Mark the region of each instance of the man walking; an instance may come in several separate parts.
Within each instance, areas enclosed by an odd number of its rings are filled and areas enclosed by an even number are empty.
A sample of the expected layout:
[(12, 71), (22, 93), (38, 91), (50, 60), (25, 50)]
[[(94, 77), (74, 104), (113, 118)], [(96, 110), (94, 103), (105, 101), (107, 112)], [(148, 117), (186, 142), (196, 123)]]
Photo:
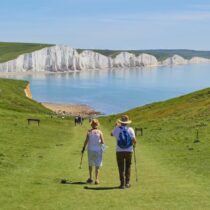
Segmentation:
[(116, 155), (119, 172), (120, 182), (120, 188), (122, 189), (131, 187), (130, 183), (131, 167), (131, 163), (133, 150), (133, 146), (135, 146), (136, 142), (135, 132), (134, 132), (133, 128), (127, 126), (132, 122), (127, 115), (123, 115), (118, 121), (117, 125), (112, 132), (111, 135), (115, 137), (117, 142), (116, 147)]

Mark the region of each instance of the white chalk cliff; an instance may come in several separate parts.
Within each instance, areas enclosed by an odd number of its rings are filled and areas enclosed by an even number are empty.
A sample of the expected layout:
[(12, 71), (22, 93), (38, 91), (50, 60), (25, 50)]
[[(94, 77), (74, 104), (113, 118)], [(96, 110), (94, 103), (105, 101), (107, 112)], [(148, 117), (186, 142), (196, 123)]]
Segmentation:
[(126, 52), (122, 52), (114, 58), (108, 57), (93, 51), (86, 50), (79, 54), (76, 49), (66, 46), (61, 45), (57, 45), (52, 47), (42, 49), (31, 53), (27, 53), (19, 56), (18, 58), (4, 63), (0, 63), (0, 72), (43, 72), (47, 71), (54, 72), (61, 72), (79, 70), (103, 69), (112, 68), (137, 67), (168, 65), (196, 64), (201, 63), (210, 63), (210, 59), (203, 58), (199, 57), (193, 57), (192, 59), (188, 60), (178, 55), (175, 55), (163, 61), (158, 61), (154, 56), (147, 54), (141, 54), (137, 56), (131, 53)]

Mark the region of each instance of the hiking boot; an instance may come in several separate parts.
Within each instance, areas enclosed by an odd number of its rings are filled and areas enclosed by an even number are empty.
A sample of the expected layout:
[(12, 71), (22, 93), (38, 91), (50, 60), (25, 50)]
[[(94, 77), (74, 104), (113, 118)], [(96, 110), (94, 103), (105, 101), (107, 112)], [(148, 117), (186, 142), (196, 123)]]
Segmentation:
[(89, 184), (92, 184), (93, 183), (93, 179), (89, 178), (88, 178), (86, 182)]
[(128, 188), (132, 187), (131, 186), (129, 183), (126, 183), (125, 187)]
[(99, 180), (96, 180), (95, 183), (97, 185), (100, 183)]

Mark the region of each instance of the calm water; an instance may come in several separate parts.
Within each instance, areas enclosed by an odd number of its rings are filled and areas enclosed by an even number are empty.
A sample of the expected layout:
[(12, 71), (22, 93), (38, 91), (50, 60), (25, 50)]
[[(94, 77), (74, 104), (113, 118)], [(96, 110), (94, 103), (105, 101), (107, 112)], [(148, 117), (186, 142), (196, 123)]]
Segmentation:
[(135, 107), (153, 102), (167, 99), (207, 87), (210, 87), (210, 65), (204, 64), (200, 65), (187, 65), (171, 67), (162, 67), (147, 69), (108, 70), (94, 71), (60, 74), (56, 74), (17, 76), (10, 76), (10, 78), (22, 79), (30, 81), (33, 98), (38, 101), (43, 102), (70, 103), (75, 103), (86, 104), (106, 114), (119, 113)]

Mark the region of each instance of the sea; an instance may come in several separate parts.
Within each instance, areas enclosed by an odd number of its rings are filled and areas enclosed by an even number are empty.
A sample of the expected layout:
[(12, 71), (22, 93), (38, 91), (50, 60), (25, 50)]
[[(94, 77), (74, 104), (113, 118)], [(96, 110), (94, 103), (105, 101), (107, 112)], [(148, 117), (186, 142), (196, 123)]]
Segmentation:
[(180, 96), (191, 92), (205, 88), (210, 87), (210, 64), (195, 64), (193, 65), (184, 65), (144, 68), (131, 68), (117, 69), (95, 70), (90, 70), (78, 72), (64, 73), (44, 74), (22, 75), (24, 74), (6, 76), (9, 78), (25, 80), (29, 80), (33, 98), (33, 99), (39, 102), (46, 102), (66, 104), (85, 104), (106, 115), (121, 113), (133, 108), (159, 101), (163, 101), (172, 98)]

